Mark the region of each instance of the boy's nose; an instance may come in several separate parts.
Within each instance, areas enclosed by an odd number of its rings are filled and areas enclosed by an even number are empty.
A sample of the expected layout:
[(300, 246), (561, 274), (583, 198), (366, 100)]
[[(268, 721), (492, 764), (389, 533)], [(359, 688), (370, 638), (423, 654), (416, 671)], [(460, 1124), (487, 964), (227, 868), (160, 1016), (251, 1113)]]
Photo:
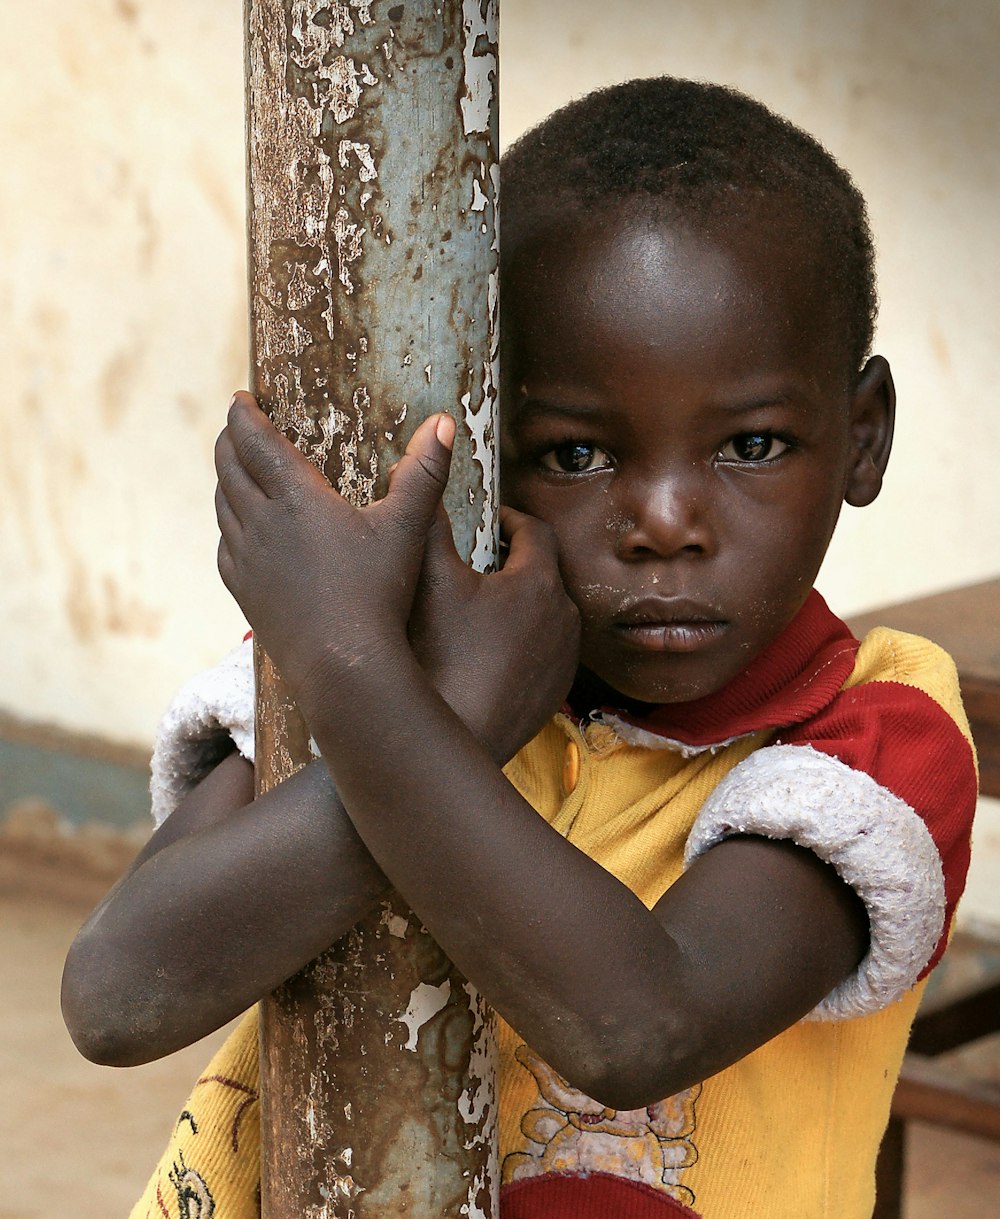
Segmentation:
[(710, 554), (714, 549), (715, 541), (703, 498), (694, 484), (694, 478), (647, 483), (625, 504), (621, 504), (616, 527), (618, 556), (623, 559), (640, 559), (648, 557), (671, 557), (683, 553), (694, 555)]

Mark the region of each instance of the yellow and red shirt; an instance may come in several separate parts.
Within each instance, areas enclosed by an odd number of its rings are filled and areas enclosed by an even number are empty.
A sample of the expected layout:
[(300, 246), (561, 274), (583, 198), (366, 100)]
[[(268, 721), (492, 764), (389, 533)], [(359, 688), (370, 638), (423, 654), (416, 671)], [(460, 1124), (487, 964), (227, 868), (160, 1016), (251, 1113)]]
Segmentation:
[[(921, 987), (944, 947), (965, 878), (977, 784), (974, 754), (953, 664), (939, 648), (923, 639), (878, 629), (859, 643), (814, 592), (786, 632), (721, 692), (700, 701), (657, 708), (641, 721), (609, 709), (557, 716), (507, 767), (508, 779), (549, 823), (652, 907), (690, 861), (729, 834), (753, 834), (793, 840), (828, 861), (865, 902), (872, 945), (860, 968), (804, 1019), (713, 1078), (640, 1111), (610, 1111), (563, 1080), (507, 1026), (501, 1026), (499, 1080), (501, 1204), (502, 1219), (637, 1218), (686, 1213), (712, 1219), (869, 1219), (874, 1201), (874, 1161)], [(257, 1213), (256, 1021), (250, 1015), (220, 1052), (196, 1087), (170, 1145), (131, 1219), (181, 1215), (182, 1189), (207, 1191), (218, 1219), (252, 1219)], [(221, 681), (201, 678), (173, 705), (154, 760), (154, 774), (172, 776), (161, 812), (179, 797), (177, 750), (188, 749), (188, 767), (195, 737), (210, 745), (240, 702), (238, 746), (247, 753), (246, 710), (233, 688), (250, 689), (243, 661), (233, 659)]]

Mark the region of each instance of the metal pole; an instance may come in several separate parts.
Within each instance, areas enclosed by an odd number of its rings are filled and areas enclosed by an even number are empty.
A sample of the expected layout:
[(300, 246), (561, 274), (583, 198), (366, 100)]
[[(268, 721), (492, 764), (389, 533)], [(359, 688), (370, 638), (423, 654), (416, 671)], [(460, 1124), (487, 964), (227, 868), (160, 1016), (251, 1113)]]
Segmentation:
[[(253, 389), (275, 422), (353, 503), (363, 504), (382, 492), (386, 470), (419, 420), (442, 408), (455, 413), (460, 430), (447, 502), (459, 548), (480, 569), (493, 562), (496, 525), (495, 411), (497, 395), (497, 0), (246, 0), (249, 247)], [(396, 898), (262, 1004), (262, 1208), (264, 1219), (489, 1216), (497, 1214), (492, 1015), (401, 901)], [(268, 660), (258, 653), (258, 785), (265, 790), (308, 759), (307, 732)]]

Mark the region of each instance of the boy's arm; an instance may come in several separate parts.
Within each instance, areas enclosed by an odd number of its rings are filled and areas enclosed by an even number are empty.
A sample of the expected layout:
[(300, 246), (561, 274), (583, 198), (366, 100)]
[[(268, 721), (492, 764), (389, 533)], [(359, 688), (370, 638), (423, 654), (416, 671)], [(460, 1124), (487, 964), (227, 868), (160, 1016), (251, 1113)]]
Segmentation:
[(71, 946), (63, 974), (62, 1007), (71, 1036), (87, 1058), (106, 1065), (131, 1065), (159, 1058), (197, 1040), (237, 1015), (338, 939), (373, 907), (389, 886), (344, 812), (323, 762), (313, 762), (263, 797), (253, 799), (253, 766), (233, 752), (202, 780), (152, 836), (132, 866), (87, 920)]
[[(183, 799), (151, 837), (122, 878), (89, 917), (71, 947), (63, 974), (63, 1010), (70, 1031), (85, 1056), (106, 1064), (129, 1065), (163, 1056), (218, 1028), (326, 949), (367, 913), (389, 886), (348, 819), (323, 762), (314, 762), (262, 798), (253, 800), (253, 767), (234, 751)], [(410, 624), (421, 666), (443, 696), (474, 728), (497, 764), (507, 761), (559, 706), (573, 673), (575, 611), (564, 605), (564, 634), (570, 641), (566, 663), (532, 671), (531, 648), (519, 644), (508, 654), (495, 650), (475, 668), (465, 661), (487, 632), (496, 610), (495, 598), (484, 612), (468, 605), (478, 590), (477, 579), (456, 555), (446, 516), (442, 512), (431, 528), (421, 576), (422, 602), (437, 612)], [(474, 722), (475, 688), (487, 668), (494, 680), (520, 672), (527, 689), (515, 712)], [(507, 518), (525, 534), (537, 533), (536, 527), (512, 513)], [(515, 582), (508, 596), (511, 614), (522, 599)], [(461, 601), (466, 607), (460, 616), (447, 612)]]
[[(431, 687), (408, 646), (405, 631), (416, 580), (413, 558), (446, 477), (447, 455), (429, 425), (417, 433), (386, 500), (359, 513), (318, 482), (258, 412), (241, 402), (219, 449), (222, 576), (294, 689), (363, 842), (451, 957), (527, 1041), (578, 1088), (617, 1108), (638, 1108), (718, 1071), (802, 1016), (851, 971), (865, 951), (867, 923), (859, 902), (832, 870), (799, 847), (756, 839), (729, 840), (706, 853), (651, 912), (620, 882), (562, 838), (507, 783), (494, 761)], [(495, 632), (558, 653), (547, 623), (555, 594), (545, 586), (554, 565), (528, 562), (515, 535), (504, 572), (486, 579), (501, 593), (509, 574), (532, 570), (540, 583), (527, 598), (534, 621), (511, 624), (503, 613), (495, 615)], [(300, 614), (290, 623), (270, 589), (291, 589)], [(505, 705), (502, 689), (480, 690), (483, 706)], [(313, 541), (330, 540), (318, 572)], [(350, 705), (349, 719), (335, 712)]]
[[(802, 1017), (854, 969), (867, 947), (867, 921), (861, 902), (830, 868), (802, 847), (749, 837), (727, 840), (701, 857), (650, 913), (629, 889), (553, 830), (511, 787), (482, 750), (400, 654), (387, 678), (332, 685), (305, 701), (320, 748), (327, 748), (353, 822), (371, 852), (452, 959), (528, 1043), (575, 1086), (616, 1109), (637, 1109), (721, 1070)], [(421, 741), (408, 731), (405, 716), (388, 716), (389, 749), (363, 762), (364, 733), (332, 724), (322, 708), (333, 691), (338, 699), (350, 694), (359, 726), (395, 697), (421, 724)]]

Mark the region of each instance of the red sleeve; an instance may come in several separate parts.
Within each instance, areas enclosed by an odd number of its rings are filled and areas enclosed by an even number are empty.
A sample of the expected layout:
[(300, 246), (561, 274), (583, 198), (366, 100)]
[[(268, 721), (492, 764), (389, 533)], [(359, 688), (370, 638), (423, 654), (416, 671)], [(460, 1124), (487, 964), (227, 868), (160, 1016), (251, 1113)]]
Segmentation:
[(944, 880), (945, 918), (935, 950), (920, 976), (924, 976), (936, 964), (945, 947), (955, 908), (964, 888), (970, 857), (971, 830), (978, 787), (973, 749), (957, 723), (935, 700), (918, 688), (893, 681), (874, 681), (842, 691), (821, 714), (779, 736), (775, 744), (806, 745), (868, 775), (910, 808), (925, 825), (937, 849)]

